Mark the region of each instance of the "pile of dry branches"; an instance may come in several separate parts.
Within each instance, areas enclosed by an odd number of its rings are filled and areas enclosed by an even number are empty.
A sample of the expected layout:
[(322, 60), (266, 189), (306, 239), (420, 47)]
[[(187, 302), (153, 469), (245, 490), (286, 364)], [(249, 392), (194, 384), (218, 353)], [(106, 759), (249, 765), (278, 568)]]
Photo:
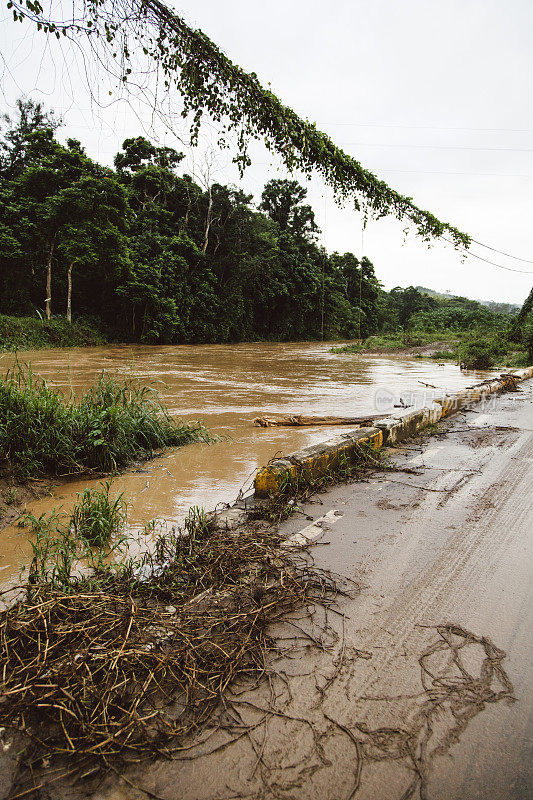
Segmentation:
[(22, 732), (32, 742), (23, 758), (26, 766), (56, 756), (76, 767), (117, 766), (149, 757), (167, 756), (180, 749), (186, 736), (204, 724), (219, 705), (229, 684), (239, 679), (258, 678), (264, 673), (268, 651), (275, 646), (266, 633), (267, 625), (312, 602), (332, 603), (336, 589), (333, 580), (280, 548), (277, 533), (259, 526), (233, 532), (217, 528), (203, 519), (184, 532), (160, 538), (155, 556), (136, 569), (131, 564), (114, 573), (93, 574), (59, 590), (43, 580), (28, 587), (24, 598), (0, 614), (0, 717), (3, 727)]

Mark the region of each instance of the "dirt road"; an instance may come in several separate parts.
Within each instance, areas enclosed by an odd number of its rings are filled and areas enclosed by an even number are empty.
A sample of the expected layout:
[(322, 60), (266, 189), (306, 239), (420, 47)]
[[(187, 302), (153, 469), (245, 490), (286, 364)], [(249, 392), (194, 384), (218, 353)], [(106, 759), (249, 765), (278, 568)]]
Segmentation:
[[(384, 471), (366, 481), (334, 488), (304, 509), (323, 532), (311, 552), (316, 565), (356, 582), (360, 589), (338, 600), (337, 609), (292, 621), (275, 632), (283, 646), (272, 662), (272, 675), (258, 687), (235, 694), (219, 727), (204, 735), (203, 742), (183, 752), (183, 760), (158, 762), (127, 773), (129, 783), (112, 778), (90, 792), (98, 800), (135, 800), (148, 796), (170, 800), (220, 800), (224, 798), (263, 798), (339, 800), (525, 800), (532, 796), (532, 698), (531, 645), (533, 632), (531, 534), (533, 527), (532, 445), (533, 441), (533, 381), (528, 381), (517, 392), (497, 397), (491, 410), (477, 406), (440, 425), (438, 432), (390, 453), (397, 464), (413, 471)], [(287, 537), (312, 523), (299, 513), (283, 525)], [(83, 786), (56, 786), (52, 798), (83, 797)], [(323, 649), (313, 648), (300, 634), (304, 628)]]
[[(328, 689), (327, 714), (350, 729), (365, 747), (358, 797), (376, 800), (413, 796), (435, 800), (522, 800), (533, 796), (531, 739), (533, 734), (531, 649), (533, 628), (531, 537), (533, 530), (532, 446), (533, 442), (533, 388), (529, 381), (519, 393), (498, 397), (495, 408), (484, 413), (478, 408), (454, 418), (446, 435), (432, 436), (420, 451), (412, 442), (396, 460), (410, 467), (422, 467), (422, 475), (391, 474), (330, 492), (322, 510), (337, 509), (341, 514), (315, 550), (315, 563), (359, 579), (366, 588), (346, 609), (351, 619), (346, 622), (346, 643), (371, 655), (370, 659), (357, 661)], [(405, 767), (420, 773), (405, 777)], [(367, 733), (382, 728), (380, 736)]]

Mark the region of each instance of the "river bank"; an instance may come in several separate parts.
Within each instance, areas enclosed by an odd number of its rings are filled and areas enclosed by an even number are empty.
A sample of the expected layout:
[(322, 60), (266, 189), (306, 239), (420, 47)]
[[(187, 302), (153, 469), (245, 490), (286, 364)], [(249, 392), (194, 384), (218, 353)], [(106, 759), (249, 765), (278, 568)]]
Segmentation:
[(110, 335), (90, 321), (78, 319), (69, 324), (66, 319), (54, 317), (50, 320), (34, 317), (19, 317), (4, 315), (0, 315), (0, 352), (6, 352), (84, 346), (88, 347), (104, 344), (110, 340)]
[(338, 354), (362, 354), (371, 355), (392, 353), (420, 358), (433, 358), (439, 361), (450, 361), (469, 369), (506, 369), (525, 367), (533, 360), (533, 345), (531, 337), (519, 342), (511, 341), (508, 330), (475, 330), (430, 332), (424, 331), (384, 334), (371, 336), (366, 339), (332, 347), (332, 352)]
[(419, 355), (430, 356), (438, 350), (449, 350), (457, 344), (466, 332), (442, 331), (420, 331), (409, 333), (399, 330), (398, 332), (373, 335), (362, 340), (336, 345), (332, 348), (332, 352), (340, 354), (353, 353), (376, 354), (393, 353), (399, 355)]
[[(190, 507), (196, 506), (212, 509), (221, 503), (232, 503), (240, 490), (250, 488), (256, 471), (278, 454), (292, 452), (350, 430), (352, 426), (329, 428), (255, 428), (252, 421), (259, 413), (285, 416), (290, 414), (351, 416), (376, 413), (376, 391), (384, 389), (392, 394), (394, 403), (409, 402), (424, 394), (427, 383), (453, 392), (494, 374), (489, 372), (461, 372), (456, 365), (397, 355), (368, 356), (331, 354), (327, 343), (269, 344), (178, 346), (116, 346), (30, 351), (18, 355), (18, 359), (31, 362), (34, 370), (53, 387), (80, 396), (95, 382), (102, 369), (120, 378), (129, 377), (158, 388), (171, 417), (186, 421), (201, 420), (210, 431), (220, 436), (220, 441), (209, 445), (199, 443), (172, 450), (148, 462), (136, 464), (113, 480), (113, 491), (131, 500), (129, 529), (133, 541), (146, 522), (155, 518), (167, 520), (169, 528), (183, 523)], [(32, 559), (26, 533), (13, 525), (0, 532), (0, 587), (18, 576), (20, 565)], [(68, 511), (76, 501), (77, 494), (98, 484), (98, 479), (85, 476), (58, 485), (40, 499), (27, 502), (27, 509), (38, 516), (62, 505)], [(13, 355), (5, 354), (0, 357), (0, 369), (4, 373), (13, 362)]]
[[(147, 521), (161, 518), (169, 528), (182, 524), (190, 508), (196, 506), (211, 509), (222, 503), (232, 503), (241, 490), (250, 490), (256, 470), (281, 453), (289, 453), (350, 430), (353, 426), (329, 428), (255, 428), (252, 421), (259, 413), (285, 416), (290, 414), (351, 416), (376, 413), (376, 392), (384, 390), (392, 395), (394, 403), (411, 403), (424, 396), (427, 383), (452, 392), (491, 376), (492, 372), (462, 372), (453, 364), (393, 355), (369, 356), (331, 354), (327, 343), (175, 346), (111, 345), (100, 347), (29, 351), (17, 355), (20, 361), (28, 361), (50, 386), (80, 397), (96, 380), (102, 369), (121, 379), (128, 378), (157, 387), (171, 416), (186, 421), (201, 420), (220, 440), (212, 444), (191, 444), (159, 455), (149, 462), (139, 463), (114, 478), (112, 491), (130, 500), (128, 533), (134, 549), (146, 545), (145, 537), (135, 544)], [(32, 556), (26, 532), (12, 524), (0, 531), (0, 589), (16, 580), (21, 564), (28, 564)], [(69, 513), (79, 493), (98, 485), (99, 477), (81, 476), (64, 483), (60, 481), (39, 499), (26, 501), (26, 509), (37, 516), (61, 506)], [(0, 355), (0, 370), (4, 373), (15, 360), (11, 354)]]
[(0, 531), (16, 522), (31, 503), (46, 496), (53, 497), (53, 491), (58, 489), (61, 484), (67, 483), (64, 478), (61, 482), (58, 478), (38, 479), (31, 481), (20, 481), (12, 476), (0, 475)]
[[(70, 324), (64, 317), (54, 317), (50, 320), (33, 317), (21, 317), (0, 315), (0, 352), (25, 351), (29, 350), (36, 351), (43, 349), (90, 347), (107, 344), (127, 345), (116, 340), (111, 331), (106, 331), (89, 320), (76, 320)], [(329, 342), (341, 352), (364, 352), (370, 354), (380, 354), (390, 352), (407, 355), (419, 353), (429, 355), (437, 349), (443, 349), (457, 342), (460, 335), (422, 332), (412, 337), (413, 345), (406, 343), (406, 337), (391, 334), (370, 337), (368, 347), (357, 343)]]
[[(332, 353), (375, 355), (391, 354), (424, 358), (434, 358), (441, 361), (448, 360), (474, 369), (515, 368), (526, 366), (532, 359), (531, 342), (514, 343), (509, 341), (506, 332), (488, 329), (477, 331), (468, 330), (456, 331), (421, 331), (375, 334), (366, 339), (349, 342), (329, 342)], [(126, 347), (131, 345), (118, 343), (116, 334), (89, 320), (78, 320), (70, 324), (64, 318), (56, 317), (49, 320), (37, 318), (0, 315), (0, 353), (44, 349), (92, 347), (96, 345), (111, 344)], [(250, 342), (259, 346), (262, 342)]]

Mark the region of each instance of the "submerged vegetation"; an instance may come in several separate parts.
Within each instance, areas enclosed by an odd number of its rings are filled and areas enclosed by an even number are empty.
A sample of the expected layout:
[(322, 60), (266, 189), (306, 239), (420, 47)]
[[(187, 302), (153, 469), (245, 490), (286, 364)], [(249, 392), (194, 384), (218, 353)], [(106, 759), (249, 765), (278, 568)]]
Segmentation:
[(456, 331), (432, 331), (402, 332), (401, 330), (397, 332), (385, 333), (370, 336), (361, 341), (333, 347), (331, 352), (338, 353), (360, 353), (373, 351), (378, 352), (392, 352), (434, 344), (436, 342), (452, 345), (459, 340), (460, 333)]
[(135, 459), (152, 456), (157, 449), (210, 440), (208, 431), (199, 423), (173, 421), (164, 407), (157, 391), (151, 387), (141, 386), (134, 380), (118, 381), (104, 371), (89, 390), (78, 399), (71, 393), (69, 397), (32, 372), (31, 367), (17, 363), (0, 380), (0, 458), (7, 470), (19, 478), (74, 475), (88, 472), (105, 473), (122, 468)]
[(112, 537), (120, 532), (125, 525), (127, 514), (127, 504), (122, 494), (113, 500), (109, 495), (111, 483), (107, 482), (100, 484), (99, 488), (85, 489), (83, 493), (78, 494), (78, 500), (72, 512), (69, 522), (69, 527), (73, 535), (87, 541), (90, 545), (101, 546), (106, 545)]
[(30, 528), (30, 542), (32, 549), (32, 561), (26, 577), (30, 586), (47, 585), (56, 590), (71, 592), (76, 582), (75, 576), (80, 577), (78, 569), (81, 563), (88, 565), (95, 576), (113, 568), (110, 556), (117, 548), (120, 552), (126, 540), (122, 533), (127, 521), (127, 504), (121, 494), (113, 500), (110, 496), (110, 481), (79, 494), (70, 516), (61, 509), (53, 509), (49, 514), (43, 513), (38, 517), (30, 513), (24, 513), (18, 525)]

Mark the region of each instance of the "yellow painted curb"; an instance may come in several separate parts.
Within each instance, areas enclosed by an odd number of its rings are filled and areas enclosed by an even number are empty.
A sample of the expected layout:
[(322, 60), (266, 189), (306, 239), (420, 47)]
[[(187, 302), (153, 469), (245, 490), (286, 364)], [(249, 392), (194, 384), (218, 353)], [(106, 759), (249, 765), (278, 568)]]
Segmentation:
[(394, 414), (375, 423), (376, 428), (360, 428), (289, 455), (272, 461), (257, 473), (254, 481), (255, 497), (264, 498), (276, 493), (289, 479), (305, 475), (317, 477), (325, 474), (337, 464), (340, 457), (350, 459), (356, 453), (358, 444), (368, 443), (376, 450), (387, 444), (392, 444), (408, 437), (444, 417), (448, 417), (470, 403), (484, 400), (490, 394), (512, 388), (516, 383), (533, 377), (533, 366), (505, 374), (482, 385), (437, 398), (431, 404), (420, 409), (408, 410)]
[(341, 457), (350, 460), (355, 456), (359, 444), (368, 444), (375, 450), (381, 448), (383, 441), (383, 432), (376, 428), (362, 428), (336, 437), (318, 445), (314, 445), (280, 459), (275, 459), (257, 473), (254, 482), (255, 495), (261, 499), (277, 492), (287, 480), (301, 476), (318, 477), (325, 474), (337, 465)]

